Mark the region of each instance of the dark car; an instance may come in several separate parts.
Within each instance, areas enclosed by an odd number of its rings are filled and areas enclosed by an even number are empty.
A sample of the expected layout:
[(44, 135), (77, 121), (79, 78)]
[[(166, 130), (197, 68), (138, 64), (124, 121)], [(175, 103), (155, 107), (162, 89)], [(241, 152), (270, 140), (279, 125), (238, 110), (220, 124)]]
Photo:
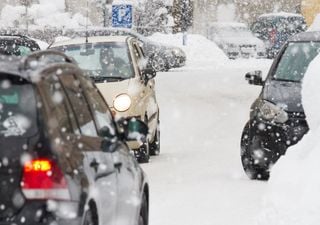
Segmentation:
[(258, 19), (252, 24), (251, 29), (254, 34), (260, 39), (264, 41), (266, 46), (267, 56), (269, 58), (273, 58), (277, 55), (281, 48), (284, 43), (292, 36), (301, 32), (305, 31), (307, 27), (305, 20), (303, 16), (299, 14), (287, 13), (282, 12), (276, 13), (264, 14), (258, 17)]
[(24, 56), (32, 52), (40, 50), (40, 48), (38, 44), (33, 40), (27, 37), (22, 35), (8, 34), (1, 34), (0, 32), (0, 55), (7, 55)]
[(182, 49), (158, 43), (150, 40), (145, 37), (144, 36), (129, 29), (113, 28), (93, 28), (95, 29), (90, 29), (86, 31), (81, 29), (82, 30), (73, 30), (75, 29), (65, 31), (63, 35), (74, 38), (76, 37), (95, 36), (117, 36), (122, 35), (127, 36), (131, 36), (139, 40), (140, 44), (143, 49), (146, 56), (149, 60), (149, 62), (153, 68), (157, 71), (167, 71), (172, 68), (175, 68), (184, 66), (186, 62), (186, 56)]
[(262, 85), (262, 90), (259, 96), (254, 102), (251, 107), (250, 114), (250, 118), (243, 131), (241, 139), (241, 158), (244, 170), (251, 179), (268, 179), (271, 166), (276, 163), (280, 156), (286, 153), (287, 148), (297, 143), (304, 135), (308, 130), (308, 126), (302, 104), (301, 93), (301, 85), (303, 77), (310, 63), (320, 52), (320, 32), (305, 32), (297, 35), (289, 40), (284, 46), (275, 60), (265, 81), (262, 80), (261, 71), (257, 71), (246, 74), (246, 78), (250, 84), (258, 85)]
[(49, 51), (30, 54), (27, 58), (0, 57), (0, 121), (0, 144), (1, 148), (0, 155), (0, 224), (4, 225), (21, 224), (39, 225), (43, 224), (94, 225), (102, 224), (107, 225), (121, 224), (148, 225), (148, 205), (149, 191), (145, 176), (125, 142), (140, 135), (143, 139), (147, 134), (147, 127), (140, 120), (122, 120), (115, 122), (107, 105), (95, 85), (83, 75), (82, 71), (66, 56), (61, 53)]

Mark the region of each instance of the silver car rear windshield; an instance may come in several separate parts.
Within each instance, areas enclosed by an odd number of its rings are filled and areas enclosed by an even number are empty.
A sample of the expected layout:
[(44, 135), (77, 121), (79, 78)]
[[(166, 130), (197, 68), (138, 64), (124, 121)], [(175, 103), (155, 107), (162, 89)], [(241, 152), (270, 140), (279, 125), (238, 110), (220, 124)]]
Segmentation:
[(319, 54), (320, 50), (320, 42), (293, 42), (289, 43), (279, 62), (276, 70), (273, 76), (273, 79), (285, 81), (300, 82), (303, 78), (306, 71), (311, 61)]
[(126, 43), (100, 43), (94, 44), (86, 43), (88, 44), (72, 45), (68, 45), (58, 48), (59, 50), (63, 50), (66, 54), (74, 58), (82, 69), (85, 70), (87, 75), (93, 78), (113, 78), (126, 79), (130, 78), (134, 76), (132, 62), (127, 45)]

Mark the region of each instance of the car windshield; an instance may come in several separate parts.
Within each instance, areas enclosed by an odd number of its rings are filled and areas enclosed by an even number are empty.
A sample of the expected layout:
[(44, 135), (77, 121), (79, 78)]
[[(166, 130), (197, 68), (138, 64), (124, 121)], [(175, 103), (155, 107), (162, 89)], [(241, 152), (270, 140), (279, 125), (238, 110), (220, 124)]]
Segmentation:
[(132, 63), (128, 48), (126, 43), (100, 43), (96, 44), (91, 44), (69, 45), (58, 48), (64, 51), (68, 55), (74, 58), (78, 63), (81, 68), (86, 71), (86, 74), (96, 80), (107, 78), (126, 79), (133, 77), (134, 74), (133, 71)]
[(34, 136), (37, 132), (37, 118), (35, 93), (32, 85), (20, 79), (6, 79), (2, 73), (2, 77), (0, 81), (0, 136), (5, 137), (29, 137)]
[(281, 58), (274, 75), (274, 79), (280, 80), (299, 82), (303, 79), (305, 73), (311, 61), (319, 54), (320, 50), (320, 42), (300, 42), (296, 43), (289, 43), (289, 44)]
[(21, 41), (7, 40), (0, 40), (0, 54), (5, 55), (10, 55), (23, 56), (27, 55), (33, 51), (38, 50), (38, 48), (37, 48), (30, 43)]

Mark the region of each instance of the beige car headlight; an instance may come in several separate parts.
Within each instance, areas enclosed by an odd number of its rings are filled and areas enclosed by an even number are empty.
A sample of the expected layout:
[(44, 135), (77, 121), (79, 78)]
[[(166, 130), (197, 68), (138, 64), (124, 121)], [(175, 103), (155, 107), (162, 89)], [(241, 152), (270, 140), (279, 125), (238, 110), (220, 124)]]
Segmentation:
[(115, 99), (113, 103), (114, 108), (118, 111), (121, 112), (127, 111), (130, 107), (132, 102), (130, 96), (126, 94), (122, 94), (118, 95)]

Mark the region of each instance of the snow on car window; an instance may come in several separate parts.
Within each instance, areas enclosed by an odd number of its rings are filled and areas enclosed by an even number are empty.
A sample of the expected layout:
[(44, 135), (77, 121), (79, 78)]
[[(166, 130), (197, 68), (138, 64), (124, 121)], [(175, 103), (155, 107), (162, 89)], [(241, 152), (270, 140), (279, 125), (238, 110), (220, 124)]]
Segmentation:
[(34, 92), (31, 84), (22, 83), (18, 83), (7, 80), (2, 80), (0, 88), (0, 135), (6, 137), (13, 136), (30, 137), (36, 133), (36, 102)]
[(297, 81), (301, 81), (311, 61), (319, 54), (320, 48), (320, 43), (316, 42), (307, 42), (303, 43), (293, 43), (289, 44), (282, 57), (280, 61), (276, 71), (273, 78), (280, 80)]
[(74, 58), (78, 62), (79, 66), (87, 72), (89, 76), (96, 77), (119, 77), (125, 79), (129, 78), (133, 76), (133, 70), (131, 61), (126, 43), (100, 43), (94, 45), (88, 44), (64, 46), (63, 49), (66, 54)]

